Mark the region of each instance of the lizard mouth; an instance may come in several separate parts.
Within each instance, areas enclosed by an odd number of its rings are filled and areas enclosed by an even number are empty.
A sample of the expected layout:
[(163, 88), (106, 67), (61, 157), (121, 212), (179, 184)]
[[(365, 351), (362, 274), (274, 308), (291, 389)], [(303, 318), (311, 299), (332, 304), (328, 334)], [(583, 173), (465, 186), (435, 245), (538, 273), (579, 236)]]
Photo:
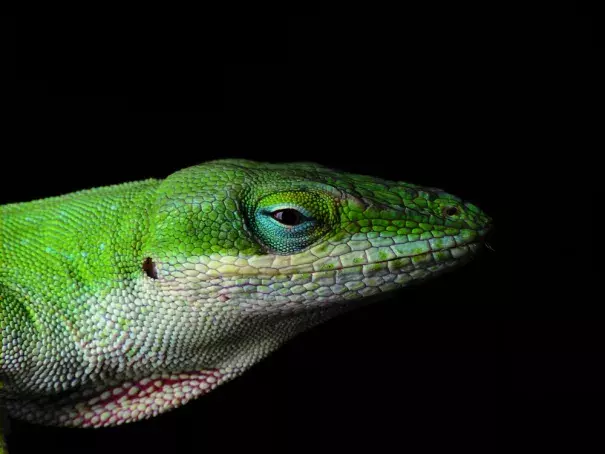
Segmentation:
[[(481, 250), (485, 243), (485, 239), (481, 238), (476, 240), (419, 253), (402, 255), (397, 257), (374, 261), (367, 261), (345, 266), (338, 266), (322, 268), (312, 271), (305, 269), (304, 265), (299, 267), (292, 267), (286, 272), (279, 272), (278, 275), (290, 275), (310, 272), (311, 274), (358, 269), (365, 266), (374, 267), (386, 264), (390, 272), (395, 272), (400, 271), (404, 272), (430, 268), (434, 266), (445, 265), (452, 265), (470, 260), (476, 256)], [(225, 274), (222, 276), (246, 276), (234, 274)], [(448, 251), (449, 255), (442, 255)], [(256, 274), (261, 277), (261, 272)]]
[[(443, 248), (433, 251), (433, 250), (415, 254), (407, 255), (390, 259), (381, 260), (355, 265), (331, 268), (334, 270), (344, 270), (366, 265), (395, 264), (401, 264), (405, 263), (409, 266), (415, 261), (419, 262), (421, 258), (428, 261), (432, 258), (433, 259), (432, 263), (434, 264), (452, 262), (456, 262), (461, 259), (472, 258), (480, 249), (482, 242), (480, 241), (465, 243), (463, 246), (454, 246)], [(458, 251), (457, 255), (446, 258), (440, 258), (437, 254), (447, 251), (451, 251), (456, 250)], [(410, 269), (418, 269), (417, 267), (411, 266)], [(401, 267), (401, 269), (405, 271), (407, 267)]]
[(76, 427), (106, 427), (146, 419), (175, 408), (211, 391), (221, 384), (229, 380), (239, 373), (235, 368), (185, 372), (177, 374), (154, 374), (146, 378), (130, 381), (118, 382), (111, 386), (81, 389), (55, 398), (43, 398), (26, 402), (7, 402), (10, 414), (18, 418), (49, 425)]
[[(220, 257), (216, 259), (214, 268), (204, 266), (198, 273), (205, 276), (204, 280), (233, 278), (249, 278), (270, 279), (275, 276), (289, 276), (299, 274), (316, 274), (337, 271), (356, 269), (366, 266), (372, 267), (386, 264), (391, 272), (402, 271), (410, 271), (445, 264), (455, 264), (474, 257), (485, 241), (482, 235), (477, 238), (449, 245), (414, 253), (409, 251), (401, 252), (397, 251), (394, 257), (376, 260), (371, 260), (360, 254), (359, 260), (354, 259), (351, 264), (334, 263), (334, 259), (339, 257), (329, 257), (318, 258), (316, 263), (311, 263), (291, 265), (287, 264), (273, 265), (269, 264), (273, 259), (277, 260), (278, 256), (265, 256), (271, 260), (263, 265), (256, 265), (241, 268), (233, 266), (223, 265), (219, 261)], [(143, 267), (147, 276), (153, 279), (164, 280), (162, 270), (165, 264), (161, 262), (154, 262), (151, 258), (147, 258)]]

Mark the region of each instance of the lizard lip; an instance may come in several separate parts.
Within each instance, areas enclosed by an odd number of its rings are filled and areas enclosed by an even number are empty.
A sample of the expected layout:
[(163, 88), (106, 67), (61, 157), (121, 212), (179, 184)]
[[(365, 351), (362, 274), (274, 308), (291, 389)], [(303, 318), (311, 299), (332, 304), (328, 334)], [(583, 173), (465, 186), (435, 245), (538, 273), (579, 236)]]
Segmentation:
[[(466, 260), (475, 256), (479, 251), (478, 246), (483, 244), (485, 240), (485, 235), (484, 231), (479, 231), (477, 236), (471, 240), (463, 243), (432, 249), (419, 253), (402, 255), (382, 260), (372, 261), (366, 261), (345, 266), (335, 266), (331, 268), (320, 269), (309, 269), (309, 264), (303, 264), (285, 267), (288, 271), (281, 271), (277, 269), (270, 273), (261, 272), (259, 268), (256, 272), (239, 272), (227, 271), (218, 273), (216, 269), (212, 269), (207, 271), (200, 271), (200, 273), (208, 273), (212, 271), (211, 278), (265, 278), (269, 279), (275, 276), (288, 276), (296, 274), (315, 274), (376, 265), (393, 262), (400, 260), (413, 260), (422, 257), (432, 256), (431, 264), (450, 263), (462, 260)], [(435, 254), (450, 251), (451, 256), (447, 257), (436, 257)], [(404, 270), (412, 263), (407, 263), (400, 267)], [(424, 268), (415, 263), (414, 269)], [(153, 262), (155, 268), (160, 262)], [(457, 254), (452, 254), (453, 250), (458, 250)], [(160, 272), (158, 280), (163, 280)]]
[[(480, 236), (477, 240), (466, 243), (428, 251), (416, 254), (413, 254), (382, 260), (356, 264), (348, 266), (342, 266), (321, 270), (305, 271), (302, 264), (300, 269), (292, 270), (286, 273), (277, 273), (278, 276), (284, 276), (296, 274), (307, 273), (311, 274), (338, 271), (366, 266), (370, 266), (382, 264), (386, 264), (400, 260), (412, 260), (419, 257), (426, 256), (432, 256), (434, 260), (430, 264), (447, 263), (451, 263), (460, 260), (466, 260), (475, 256), (479, 251), (479, 247), (484, 241), (484, 237)], [(438, 259), (433, 255), (446, 251), (451, 251), (455, 249), (460, 249), (461, 253), (456, 257), (451, 256), (446, 258)], [(243, 276), (254, 276), (258, 277), (261, 273), (247, 275), (229, 274), (220, 275), (224, 277)], [(408, 266), (413, 264), (407, 263), (400, 268), (405, 271)], [(414, 269), (423, 268), (420, 266), (414, 266)]]
[(420, 253), (398, 257), (390, 259), (382, 260), (355, 265), (333, 268), (327, 271), (348, 269), (363, 266), (394, 262), (398, 260), (413, 259), (424, 256), (434, 256), (434, 254), (446, 251), (450, 251), (453, 249), (457, 249), (466, 248), (462, 254), (458, 257), (452, 257), (444, 259), (435, 259), (435, 263), (440, 263), (453, 261), (458, 259), (462, 259), (471, 256), (473, 256), (475, 251), (469, 249), (469, 248), (478, 246), (483, 241), (474, 241), (458, 246), (459, 245), (439, 249), (437, 250), (432, 250)]

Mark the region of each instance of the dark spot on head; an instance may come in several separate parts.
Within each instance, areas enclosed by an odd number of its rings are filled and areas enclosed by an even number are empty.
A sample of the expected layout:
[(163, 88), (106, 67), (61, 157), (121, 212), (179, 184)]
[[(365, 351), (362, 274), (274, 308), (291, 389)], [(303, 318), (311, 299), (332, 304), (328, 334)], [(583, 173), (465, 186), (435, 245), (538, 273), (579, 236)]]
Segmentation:
[(445, 207), (443, 211), (445, 215), (449, 216), (453, 216), (457, 214), (458, 214), (458, 208), (454, 206), (447, 206), (449, 207)]
[(143, 269), (147, 276), (148, 276), (153, 279), (157, 279), (157, 270), (155, 265), (150, 257), (148, 257), (144, 260), (143, 265)]

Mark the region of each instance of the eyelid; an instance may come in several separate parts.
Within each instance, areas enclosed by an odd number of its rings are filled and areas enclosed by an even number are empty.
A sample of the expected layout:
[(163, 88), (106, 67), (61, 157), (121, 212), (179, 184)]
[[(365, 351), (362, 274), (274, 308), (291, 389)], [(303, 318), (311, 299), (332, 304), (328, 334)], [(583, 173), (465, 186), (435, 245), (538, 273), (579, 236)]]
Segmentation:
[(302, 207), (294, 204), (284, 203), (280, 203), (282, 204), (278, 204), (262, 207), (263, 214), (269, 215), (277, 211), (288, 209), (293, 209), (299, 211), (303, 217), (309, 219), (313, 219), (312, 215), (309, 211)]

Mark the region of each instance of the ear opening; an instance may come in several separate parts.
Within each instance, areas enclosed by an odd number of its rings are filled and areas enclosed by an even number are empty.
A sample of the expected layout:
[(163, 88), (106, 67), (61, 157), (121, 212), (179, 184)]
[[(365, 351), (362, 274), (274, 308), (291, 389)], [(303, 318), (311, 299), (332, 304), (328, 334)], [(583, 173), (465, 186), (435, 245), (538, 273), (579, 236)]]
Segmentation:
[(147, 257), (144, 261), (142, 266), (143, 270), (146, 274), (148, 276), (153, 279), (157, 279), (158, 278), (157, 273), (157, 269), (151, 257)]

